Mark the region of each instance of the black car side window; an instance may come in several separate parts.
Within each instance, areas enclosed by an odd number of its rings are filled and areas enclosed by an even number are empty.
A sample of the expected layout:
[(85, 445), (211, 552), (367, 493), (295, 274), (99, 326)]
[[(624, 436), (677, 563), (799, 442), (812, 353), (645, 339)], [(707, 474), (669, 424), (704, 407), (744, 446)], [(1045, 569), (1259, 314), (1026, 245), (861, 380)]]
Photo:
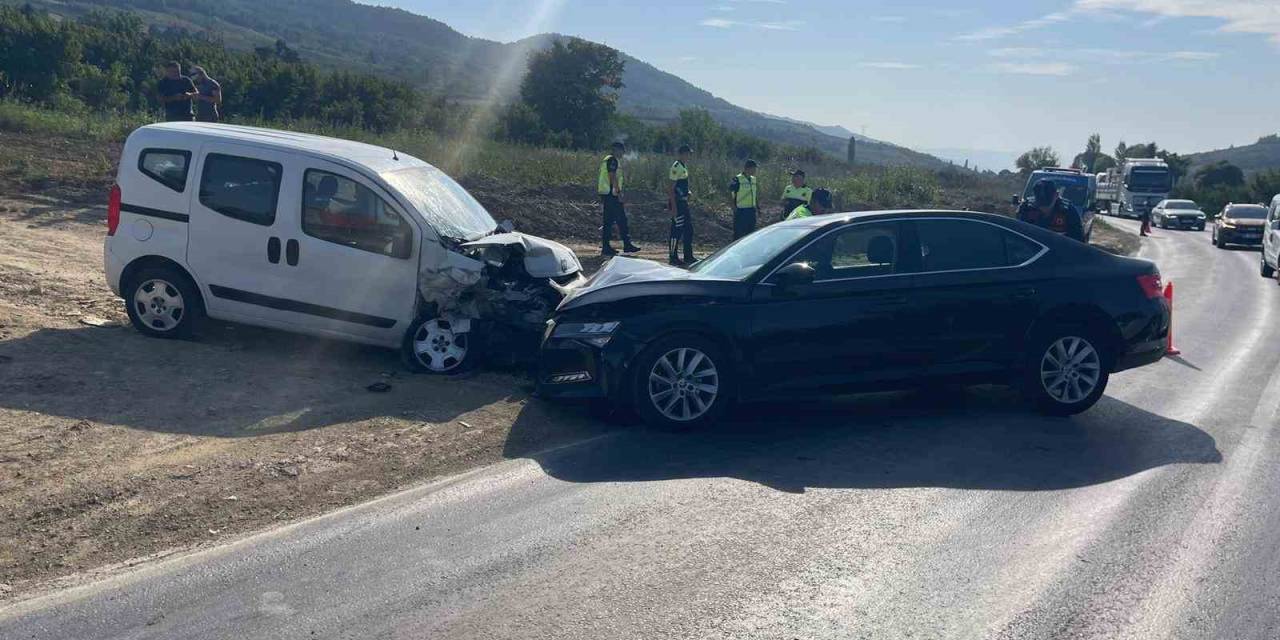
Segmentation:
[(900, 243), (897, 223), (857, 224), (833, 232), (805, 250), (795, 261), (810, 263), (817, 272), (817, 281), (889, 275), (899, 272), (898, 261)]
[(923, 272), (936, 272), (995, 268), (1021, 265), (1035, 257), (1043, 249), (1040, 245), (996, 225), (970, 220), (921, 220), (916, 223), (921, 252)]

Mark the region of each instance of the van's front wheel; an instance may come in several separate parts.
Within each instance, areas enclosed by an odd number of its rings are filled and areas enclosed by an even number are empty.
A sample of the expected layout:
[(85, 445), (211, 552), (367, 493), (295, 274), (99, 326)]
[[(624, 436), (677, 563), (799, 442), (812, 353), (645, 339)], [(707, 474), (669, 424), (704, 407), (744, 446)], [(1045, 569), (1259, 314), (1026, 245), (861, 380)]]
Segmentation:
[(437, 317), (417, 319), (406, 334), (402, 344), (401, 355), (407, 367), (412, 371), (436, 374), (455, 374), (470, 369), (477, 357), (472, 345), (473, 333), (469, 319), (453, 320)]

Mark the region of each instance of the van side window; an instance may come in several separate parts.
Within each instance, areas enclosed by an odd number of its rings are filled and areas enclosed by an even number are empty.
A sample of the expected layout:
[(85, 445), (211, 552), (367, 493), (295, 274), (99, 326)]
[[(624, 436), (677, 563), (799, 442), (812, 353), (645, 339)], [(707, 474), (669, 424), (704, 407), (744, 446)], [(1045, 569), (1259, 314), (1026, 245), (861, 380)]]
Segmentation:
[(303, 183), (303, 204), (302, 231), (312, 237), (361, 250), (398, 258), (408, 258), (412, 253), (412, 231), (408, 222), (373, 191), (351, 179), (322, 170), (306, 170)]
[(139, 156), (138, 167), (140, 172), (163, 185), (180, 193), (184, 191), (188, 173), (189, 162), (191, 155), (191, 151), (170, 149), (144, 149)]
[(264, 226), (269, 226), (274, 223), (283, 167), (278, 163), (249, 158), (219, 154), (209, 154), (205, 160), (200, 184), (199, 199), (202, 205), (229, 217)]

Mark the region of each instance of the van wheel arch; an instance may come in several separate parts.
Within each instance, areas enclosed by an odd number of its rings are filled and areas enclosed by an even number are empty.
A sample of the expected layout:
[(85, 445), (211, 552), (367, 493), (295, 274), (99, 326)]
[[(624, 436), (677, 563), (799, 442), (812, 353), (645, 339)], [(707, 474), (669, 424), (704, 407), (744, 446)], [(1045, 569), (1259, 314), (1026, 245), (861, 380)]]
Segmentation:
[(150, 268), (165, 268), (175, 270), (186, 277), (194, 284), (199, 304), (204, 307), (205, 303), (199, 283), (185, 267), (173, 260), (162, 256), (149, 255), (137, 258), (128, 264), (121, 272), (119, 284), (122, 293), (126, 286), (139, 271)]

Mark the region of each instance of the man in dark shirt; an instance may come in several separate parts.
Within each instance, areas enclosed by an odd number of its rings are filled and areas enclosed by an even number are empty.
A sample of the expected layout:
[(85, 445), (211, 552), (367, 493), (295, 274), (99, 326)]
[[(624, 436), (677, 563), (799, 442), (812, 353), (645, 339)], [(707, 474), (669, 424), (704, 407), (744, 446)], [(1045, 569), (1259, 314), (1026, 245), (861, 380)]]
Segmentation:
[(202, 122), (219, 122), (221, 118), (220, 107), (222, 103), (222, 96), (220, 84), (209, 76), (202, 66), (193, 66), (191, 70), (191, 79), (196, 87), (197, 93), (195, 105), (195, 112), (196, 120)]
[(1041, 179), (1033, 187), (1033, 201), (1024, 200), (1017, 213), (1018, 219), (1067, 236), (1081, 242), (1085, 242), (1082, 216), (1076, 207), (1060, 198), (1056, 184), (1049, 179)]
[(166, 121), (189, 121), (193, 120), (192, 107), (192, 99), (198, 94), (195, 87), (190, 78), (181, 75), (181, 68), (179, 62), (171, 61), (165, 65), (165, 76), (159, 82), (157, 87), (161, 102), (164, 106), (165, 110)]

